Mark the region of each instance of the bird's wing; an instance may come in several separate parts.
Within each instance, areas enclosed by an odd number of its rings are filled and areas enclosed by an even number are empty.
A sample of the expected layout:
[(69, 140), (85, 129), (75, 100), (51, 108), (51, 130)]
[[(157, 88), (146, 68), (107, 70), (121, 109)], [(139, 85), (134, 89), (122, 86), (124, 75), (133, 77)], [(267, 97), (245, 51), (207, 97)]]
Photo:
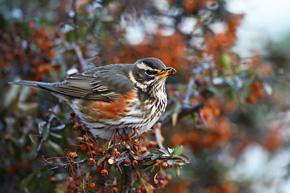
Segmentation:
[(107, 101), (112, 101), (117, 98), (130, 91), (134, 86), (132, 82), (129, 79), (124, 72), (114, 68), (115, 67), (99, 67), (92, 70), (87, 71), (83, 73), (73, 75), (67, 78), (66, 81), (60, 83), (46, 84), (38, 84), (39, 87), (49, 91), (69, 97), (76, 98), (81, 98), (90, 100)]

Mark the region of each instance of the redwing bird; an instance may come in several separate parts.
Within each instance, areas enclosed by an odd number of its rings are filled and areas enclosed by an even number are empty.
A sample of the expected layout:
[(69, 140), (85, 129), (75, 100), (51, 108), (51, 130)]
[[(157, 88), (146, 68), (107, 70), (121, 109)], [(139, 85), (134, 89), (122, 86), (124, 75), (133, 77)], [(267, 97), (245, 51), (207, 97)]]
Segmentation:
[(175, 68), (167, 68), (162, 61), (156, 58), (146, 58), (138, 60), (133, 64), (112, 64), (94, 68), (85, 72), (72, 75), (62, 82), (53, 83), (49, 83), (20, 80), (11, 83), (18, 85), (25, 86), (48, 91), (57, 97), (65, 101), (69, 104), (74, 111), (85, 123), (89, 127), (92, 134), (101, 138), (108, 139), (112, 137), (114, 129), (117, 128), (120, 136), (129, 136), (134, 134), (133, 130), (137, 130), (141, 134), (149, 130), (156, 122), (164, 112), (167, 104), (167, 97), (165, 89), (165, 83), (167, 76), (176, 73)]

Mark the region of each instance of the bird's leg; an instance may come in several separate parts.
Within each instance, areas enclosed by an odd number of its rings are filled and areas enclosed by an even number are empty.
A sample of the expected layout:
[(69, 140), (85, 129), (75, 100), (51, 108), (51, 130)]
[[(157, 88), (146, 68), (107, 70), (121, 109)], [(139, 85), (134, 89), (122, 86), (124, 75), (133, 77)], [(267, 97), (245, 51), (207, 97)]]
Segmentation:
[(114, 159), (116, 155), (115, 152), (116, 146), (117, 134), (116, 136), (117, 131), (116, 130), (118, 129), (114, 128), (114, 137), (113, 150), (113, 155)]

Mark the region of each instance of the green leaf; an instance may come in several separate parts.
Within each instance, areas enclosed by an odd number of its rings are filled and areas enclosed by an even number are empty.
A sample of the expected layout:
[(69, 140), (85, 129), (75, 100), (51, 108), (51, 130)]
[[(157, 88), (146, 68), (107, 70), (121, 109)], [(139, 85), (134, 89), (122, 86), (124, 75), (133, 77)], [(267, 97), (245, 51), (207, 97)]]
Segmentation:
[(37, 144), (37, 140), (38, 142), (37, 138), (37, 136), (36, 138), (33, 134), (29, 134), (29, 137), (31, 141), (35, 144)]
[(173, 148), (169, 148), (168, 146), (168, 150), (169, 154), (172, 154), (174, 150)]
[(153, 184), (159, 171), (161, 170), (161, 164), (157, 164), (159, 165), (155, 167), (154, 166), (151, 172), (150, 173), (149, 177), (149, 181), (152, 185)]
[(58, 144), (53, 142), (54, 141), (48, 140), (46, 143), (47, 147), (52, 150), (56, 152), (57, 154), (61, 155), (65, 154), (63, 152), (63, 150)]
[(44, 127), (46, 123), (47, 122), (43, 121), (39, 123), (38, 124), (38, 130), (39, 134), (42, 134), (43, 132), (43, 127)]
[(155, 164), (155, 160), (150, 160), (148, 161), (141, 165), (151, 165)]
[(110, 140), (106, 142), (103, 147), (103, 151), (106, 151), (110, 148), (111, 144), (111, 140)]
[(36, 173), (30, 173), (32, 174), (28, 175), (28, 177), (27, 177), (23, 180), (21, 182), (20, 186), (20, 190), (25, 190), (25, 192), (29, 192), (28, 188), (28, 184), (36, 177)]
[(153, 153), (152, 158), (151, 156), (151, 160), (155, 160), (160, 157), (158, 154)]
[(176, 176), (179, 177), (180, 175), (180, 170), (178, 166), (176, 166), (174, 167), (176, 174)]
[(268, 95), (271, 95), (273, 92), (273, 90), (270, 84), (264, 82), (263, 85), (263, 87), (265, 91)]
[[(133, 186), (134, 188), (138, 188), (139, 186), (139, 182), (135, 181), (137, 182), (134, 182)], [(122, 192), (121, 190), (120, 192)], [(118, 189), (119, 191), (119, 188)]]
[(50, 131), (50, 135), (59, 139), (63, 138), (63, 136), (59, 134), (51, 132)]
[(190, 159), (187, 155), (183, 154), (178, 154), (180, 155), (176, 155), (173, 157), (182, 159), (183, 162), (188, 164), (189, 162), (190, 164)]
[(138, 179), (139, 182), (144, 189), (145, 189), (146, 193), (153, 193), (153, 189), (152, 185), (147, 182), (143, 179), (141, 177), (140, 173), (137, 171), (136, 171)]
[(183, 146), (181, 145), (177, 145), (172, 154), (174, 155), (178, 155), (182, 153), (183, 149)]
[(52, 128), (52, 130), (60, 130), (64, 129), (66, 125), (64, 124), (57, 126)]
[(98, 165), (99, 165), (105, 160), (107, 156), (106, 155), (98, 159), (97, 164)]
[[(117, 184), (118, 192), (124, 192), (125, 177), (125, 176), (124, 172), (118, 172), (117, 179)], [(135, 184), (134, 182), (134, 184), (133, 187)]]
[(208, 88), (207, 86), (207, 90), (213, 94), (214, 95), (218, 95), (219, 91), (220, 92), (217, 88), (213, 86), (209, 86)]
[(228, 55), (229, 54), (225, 54), (225, 53), (221, 55), (220, 58), (224, 69), (227, 70), (231, 67), (230, 58)]
[(168, 151), (165, 149), (156, 149), (158, 150), (154, 150), (153, 152), (160, 155), (165, 155), (163, 154), (169, 155)]
[(141, 172), (145, 172), (151, 170), (153, 167), (153, 165), (139, 165), (138, 167), (137, 165), (137, 170)]

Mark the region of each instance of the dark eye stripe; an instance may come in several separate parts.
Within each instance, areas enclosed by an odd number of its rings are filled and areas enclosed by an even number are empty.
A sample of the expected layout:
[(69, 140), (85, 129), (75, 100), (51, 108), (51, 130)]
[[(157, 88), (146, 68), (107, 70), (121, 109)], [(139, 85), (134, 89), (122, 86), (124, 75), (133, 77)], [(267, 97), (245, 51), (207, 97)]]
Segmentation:
[(158, 73), (157, 71), (147, 70), (146, 69), (146, 74), (150, 75), (154, 75)]

